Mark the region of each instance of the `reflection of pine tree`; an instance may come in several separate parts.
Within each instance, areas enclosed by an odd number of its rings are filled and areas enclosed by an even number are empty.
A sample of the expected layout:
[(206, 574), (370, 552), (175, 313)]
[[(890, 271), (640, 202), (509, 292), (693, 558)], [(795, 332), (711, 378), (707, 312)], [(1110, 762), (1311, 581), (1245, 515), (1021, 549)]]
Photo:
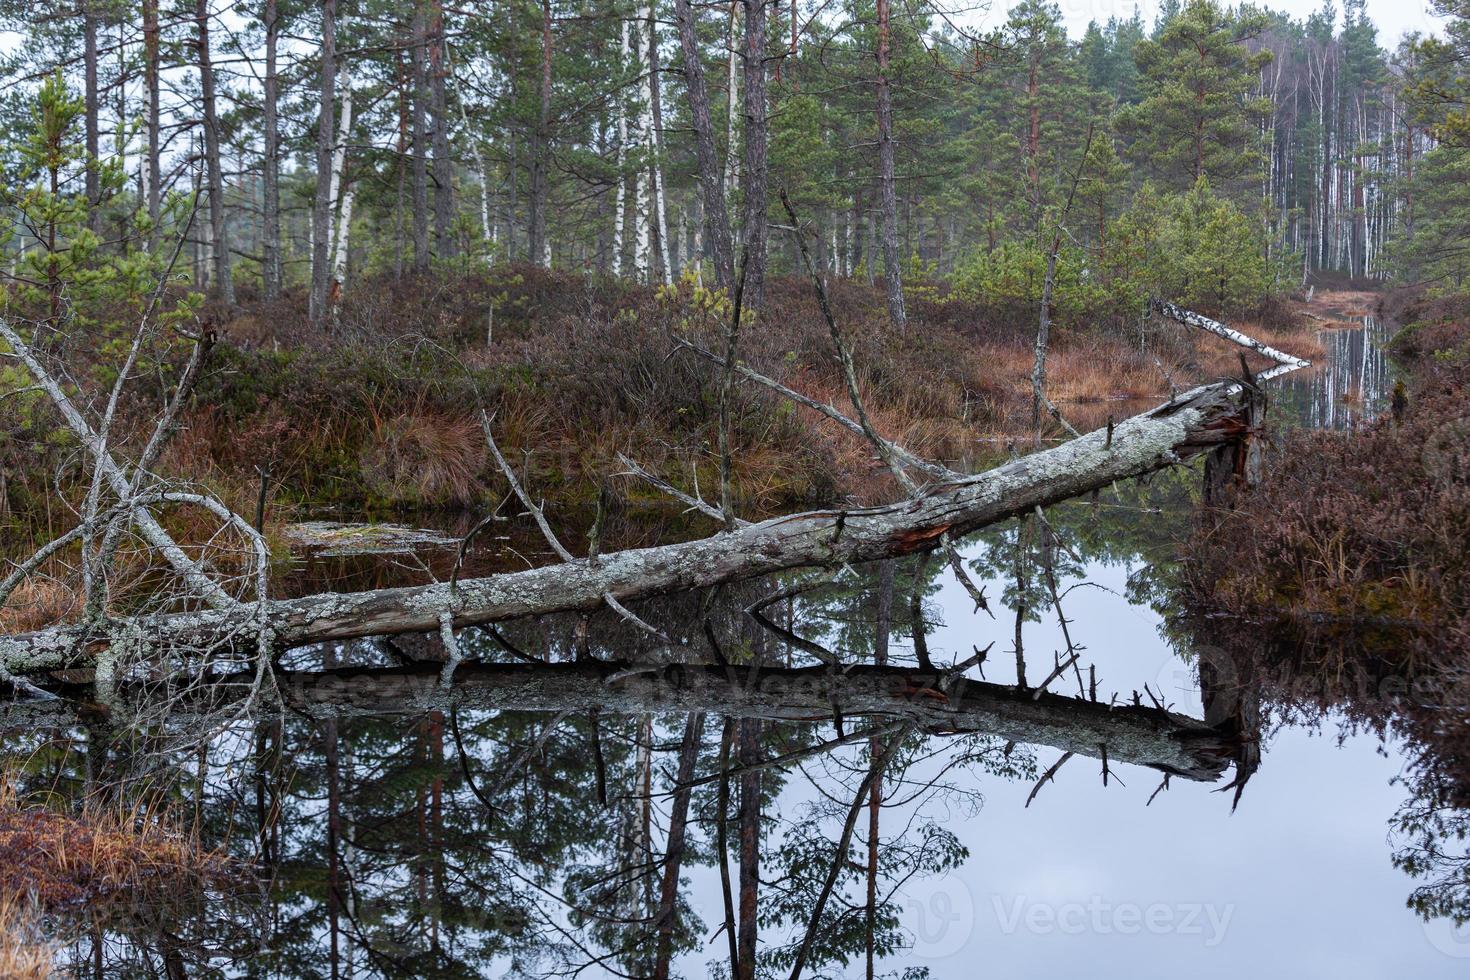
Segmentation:
[[(837, 652), (846, 660), (869, 662), (874, 661), (880, 620), (886, 619), (889, 629), (888, 654), (892, 663), (902, 658), (891, 640), (895, 635), (908, 635), (911, 646), (915, 621), (911, 596), (916, 590), (922, 600), (937, 593), (941, 586), (938, 576), (945, 574), (942, 562), (923, 561), (918, 555), (855, 566), (829, 585), (804, 595), (793, 605), (794, 630), (815, 639)], [(935, 628), (937, 610), (926, 604), (921, 615), (928, 630)], [(891, 589), (885, 590), (883, 580), (886, 573), (891, 575)]]
[[(829, 757), (808, 776), (820, 780), (821, 792), (782, 826), (780, 841), (768, 859), (775, 868), (775, 882), (762, 906), (762, 926), (768, 933), (795, 936), (792, 942), (767, 947), (761, 959), (766, 972), (788, 973), (806, 934), (811, 932), (805, 963), (815, 975), (823, 975), (822, 967), (848, 963), (871, 949), (875, 959), (903, 954), (909, 935), (900, 922), (901, 887), (912, 880), (952, 872), (968, 857), (968, 850), (939, 820), (977, 812), (983, 801), (978, 788), (981, 773), (1008, 779), (1034, 777), (1035, 763), (1027, 750), (1009, 751), (998, 740), (976, 735), (934, 746), (926, 737), (902, 732), (890, 753), (885, 739), (875, 738), (859, 752)], [(875, 810), (848, 842), (847, 853), (837, 852), (844, 822), (875, 761), (883, 759), (881, 809), (894, 808), (896, 834), (869, 837), (880, 825)], [(817, 919), (812, 919), (822, 892), (835, 871), (832, 890)], [(934, 767), (936, 748), (947, 764)], [(865, 793), (856, 800), (860, 806), (872, 798)], [(950, 779), (949, 772), (962, 773), (962, 779)]]

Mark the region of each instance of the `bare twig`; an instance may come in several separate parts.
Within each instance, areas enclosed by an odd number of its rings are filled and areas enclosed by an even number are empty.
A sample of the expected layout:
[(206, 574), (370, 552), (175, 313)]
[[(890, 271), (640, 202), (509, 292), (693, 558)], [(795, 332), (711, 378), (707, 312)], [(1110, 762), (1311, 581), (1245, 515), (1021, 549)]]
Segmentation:
[(1067, 751), (1050, 767), (1046, 771), (1033, 787), (1026, 800), (1025, 807), (1029, 808), (1029, 806), (1039, 792), (1042, 786), (1049, 781), (1053, 780), (1060, 767), (1073, 756), (1073, 752)]

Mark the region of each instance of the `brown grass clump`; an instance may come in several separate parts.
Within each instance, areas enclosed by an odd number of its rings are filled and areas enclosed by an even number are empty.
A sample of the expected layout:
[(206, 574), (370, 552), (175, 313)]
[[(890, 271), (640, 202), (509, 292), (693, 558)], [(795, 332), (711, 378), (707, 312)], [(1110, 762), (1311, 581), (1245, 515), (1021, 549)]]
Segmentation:
[(205, 850), (196, 839), (176, 828), (166, 816), (142, 806), (127, 808), (88, 803), (78, 816), (60, 812), (37, 801), (20, 799), (9, 776), (0, 776), (0, 900), (29, 900), (45, 913), (73, 910), (85, 906), (94, 909), (108, 902), (174, 895), (225, 875), (225, 857)]
[(399, 413), (390, 417), (374, 419), (371, 434), (363, 455), (362, 470), (372, 492), (378, 496), (407, 503), (424, 502), (448, 502), (463, 506), (473, 503), (480, 495), (480, 475), (486, 461), (487, 450), (479, 419), (431, 410)]
[(45, 980), (52, 976), (56, 951), (54, 945), (45, 938), (39, 922), (39, 915), (34, 903), (17, 896), (0, 894), (0, 976), (9, 980)]
[(21, 633), (35, 631), (65, 620), (80, 609), (81, 597), (66, 584), (49, 578), (33, 577), (22, 582), (10, 596), (0, 611), (0, 633)]

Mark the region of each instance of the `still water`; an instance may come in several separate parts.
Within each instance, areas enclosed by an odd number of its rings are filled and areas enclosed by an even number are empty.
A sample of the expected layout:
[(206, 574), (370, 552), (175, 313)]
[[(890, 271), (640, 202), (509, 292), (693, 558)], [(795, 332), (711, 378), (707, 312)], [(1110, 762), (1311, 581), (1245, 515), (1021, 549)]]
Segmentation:
[[(31, 784), (73, 794), (103, 782), (146, 780), (196, 816), (201, 835), (251, 869), (231, 882), (162, 906), (110, 910), (80, 927), (65, 959), (83, 976), (637, 976), (724, 975), (753, 949), (759, 975), (851, 976), (927, 970), (934, 978), (1092, 976), (1465, 976), (1470, 935), (1420, 921), (1404, 904), (1413, 881), (1392, 866), (1388, 820), (1405, 799), (1401, 746), (1330, 717), (1304, 726), (1262, 704), (1263, 724), (1238, 733), (1237, 743), (1261, 738), (1261, 760), (1232, 809), (1234, 768), (1209, 782), (1161, 774), (1179, 763), (1169, 740), (1214, 712), (1195, 667), (1214, 630), (1179, 626), (1171, 558), (1189, 528), (1198, 472), (1183, 469), (986, 532), (962, 544), (962, 561), (990, 607), (984, 611), (943, 561), (856, 568), (764, 607), (765, 629), (744, 610), (794, 585), (796, 577), (644, 604), (636, 611), (676, 642), (742, 666), (758, 658), (774, 676), (833, 651), (845, 662), (914, 666), (922, 651), (939, 668), (987, 652), (961, 691), (948, 679), (911, 690), (912, 709), (874, 717), (846, 689), (862, 672), (826, 671), (819, 698), (762, 699), (686, 672), (642, 668), (670, 656), (667, 643), (607, 614), (516, 623), (460, 637), (465, 653), (506, 667), (460, 674), (451, 695), (434, 687), (445, 651), (437, 637), (358, 642), (290, 654), (284, 712), (148, 720), (126, 738), (84, 712), (7, 736), (7, 753)], [(1327, 333), (1328, 362), (1277, 390), (1274, 411), (1311, 426), (1350, 429), (1381, 406), (1393, 381), (1379, 323)], [(929, 702), (958, 703), (963, 695), (991, 702), (996, 731), (950, 718)], [(1109, 762), (1079, 731), (1087, 708), (1111, 715), (1087, 729), (1114, 746)], [(727, 935), (722, 840), (737, 944)], [(351, 697), (311, 679), (327, 668)], [(1149, 731), (1116, 729), (1116, 714)], [(1013, 693), (1023, 665), (1029, 691)], [(603, 670), (587, 658), (626, 662)]]

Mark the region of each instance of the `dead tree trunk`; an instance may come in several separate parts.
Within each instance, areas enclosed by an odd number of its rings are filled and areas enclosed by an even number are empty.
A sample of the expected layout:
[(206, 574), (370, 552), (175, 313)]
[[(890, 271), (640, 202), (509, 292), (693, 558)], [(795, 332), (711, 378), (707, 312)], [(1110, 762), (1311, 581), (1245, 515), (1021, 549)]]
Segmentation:
[[(1195, 389), (1158, 408), (978, 475), (938, 481), (913, 499), (877, 507), (806, 512), (742, 526), (695, 541), (625, 551), (461, 582), (277, 600), (213, 610), (148, 618), (145, 629), (158, 649), (225, 646), (249, 624), (266, 621), (283, 647), (362, 636), (437, 630), (446, 615), (456, 628), (551, 612), (595, 609), (608, 603), (709, 586), (801, 567), (829, 567), (931, 550), (949, 538), (1191, 458), (1239, 436), (1243, 430), (1241, 384), (1223, 382)], [(60, 627), (0, 639), (0, 668), (19, 674), (88, 664), (97, 651), (144, 624), (120, 621), (102, 634), (83, 627)]]
[[(982, 733), (1024, 744), (1044, 745), (1085, 756), (1149, 767), (1196, 781), (1218, 779), (1239, 748), (1229, 730), (1149, 705), (1114, 704), (956, 677), (950, 671), (857, 665), (840, 672), (829, 668), (695, 664), (640, 665), (614, 661), (544, 663), (461, 663), (449, 687), (443, 685), (442, 664), (427, 662), (392, 668), (337, 667), (322, 670), (277, 672), (277, 686), (287, 707), (315, 720), (413, 716), (441, 710), (514, 710), (581, 713), (596, 707), (601, 714), (714, 713), (740, 719), (735, 774), (742, 783), (756, 783), (766, 764), (757, 735), (762, 721), (795, 723), (830, 716), (835, 703), (845, 718), (875, 721), (874, 734), (893, 724), (912, 725), (931, 732)], [(22, 726), (60, 719), (79, 709), (75, 702), (60, 699), (0, 704), (0, 726)], [(244, 675), (229, 675), (212, 691), (199, 691), (200, 709), (210, 711), (245, 689)], [(751, 825), (741, 799), (742, 838)], [(119, 683), (116, 697), (126, 700), (132, 689)], [(716, 774), (693, 780), (695, 786), (718, 781)], [(179, 716), (188, 717), (188, 701), (179, 701)], [(137, 690), (146, 695), (146, 681)]]

